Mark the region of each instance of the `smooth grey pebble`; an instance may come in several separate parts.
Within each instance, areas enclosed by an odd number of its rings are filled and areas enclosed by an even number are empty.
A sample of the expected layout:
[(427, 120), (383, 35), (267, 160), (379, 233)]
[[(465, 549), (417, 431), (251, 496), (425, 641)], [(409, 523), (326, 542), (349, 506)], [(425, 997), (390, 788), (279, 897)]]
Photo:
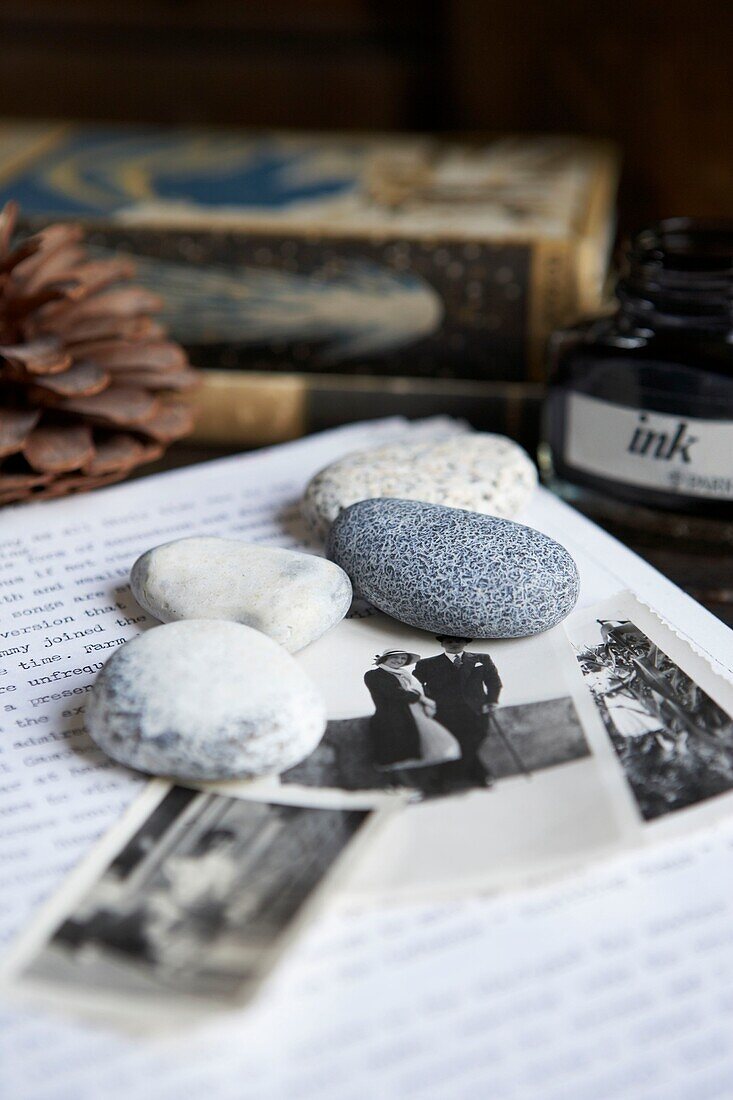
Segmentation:
[(576, 564), (563, 546), (539, 531), (513, 521), (433, 504), (393, 499), (373, 499), (354, 504), (341, 512), (332, 525), (327, 554), (349, 574), (356, 594), (399, 621), (427, 631), (471, 638), (512, 638), (529, 636), (551, 628), (567, 616), (575, 604), (579, 593), (579, 576)]

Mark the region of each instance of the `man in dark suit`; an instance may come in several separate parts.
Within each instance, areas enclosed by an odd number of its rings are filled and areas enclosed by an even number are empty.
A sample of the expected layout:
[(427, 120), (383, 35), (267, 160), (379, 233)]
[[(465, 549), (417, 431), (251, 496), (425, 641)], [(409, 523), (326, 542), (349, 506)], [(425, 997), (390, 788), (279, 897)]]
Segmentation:
[(443, 655), (421, 660), (415, 666), (414, 675), (423, 685), (426, 695), (434, 700), (437, 708), (435, 717), (459, 740), (462, 754), (461, 759), (444, 766), (471, 785), (490, 786), (494, 780), (480, 758), (479, 751), (488, 731), (489, 717), (498, 702), (502, 683), (495, 665), (488, 655), (466, 651), (466, 647), (473, 639), (447, 636), (437, 636), (444, 650)]

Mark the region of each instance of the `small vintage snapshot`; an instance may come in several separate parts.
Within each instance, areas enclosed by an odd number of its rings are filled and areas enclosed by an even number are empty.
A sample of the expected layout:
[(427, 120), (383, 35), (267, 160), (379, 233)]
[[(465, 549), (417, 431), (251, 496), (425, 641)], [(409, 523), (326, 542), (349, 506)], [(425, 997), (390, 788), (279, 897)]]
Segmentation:
[[(646, 823), (733, 790), (733, 712), (714, 700), (694, 676), (691, 666), (708, 679), (713, 674), (709, 666), (643, 606), (628, 598), (594, 610), (595, 615), (569, 621), (567, 629), (582, 672), (641, 815)], [(718, 676), (713, 678), (720, 692), (730, 693), (730, 687)]]
[[(507, 777), (530, 777), (536, 772), (588, 756), (590, 751), (573, 699), (557, 689), (563, 682), (551, 674), (555, 662), (546, 655), (543, 667), (523, 669), (518, 642), (478, 642), (468, 638), (413, 633), (408, 646), (399, 645), (397, 631), (391, 643), (370, 654), (367, 644), (372, 636), (380, 641), (379, 617), (373, 617), (373, 635), (363, 629), (353, 637), (362, 643), (357, 651), (347, 644), (348, 624), (341, 631), (342, 684), (323, 740), (311, 755), (280, 777), (284, 785), (355, 791), (377, 790), (410, 793), (419, 799), (459, 794), (474, 790), (489, 790)], [(314, 673), (322, 683), (328, 680), (328, 664), (321, 662)], [(524, 646), (530, 666), (538, 647)], [(338, 692), (330, 685), (334, 700)]]
[(42, 929), (24, 949), (17, 976), (36, 985), (62, 987), (66, 995), (103, 999), (109, 992), (145, 1002), (190, 999), (216, 1004), (244, 1000), (267, 972), (333, 866), (371, 815), (368, 811), (304, 807), (239, 799), (153, 782), (114, 831), (99, 844), (77, 876), (72, 876), (41, 920)]

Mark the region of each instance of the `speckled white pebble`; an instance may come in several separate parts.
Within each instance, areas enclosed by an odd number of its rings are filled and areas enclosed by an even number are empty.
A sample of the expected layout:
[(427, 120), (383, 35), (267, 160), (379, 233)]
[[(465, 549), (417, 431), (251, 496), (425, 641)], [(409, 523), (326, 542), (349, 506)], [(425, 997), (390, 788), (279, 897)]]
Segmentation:
[(317, 689), (293, 657), (262, 633), (237, 623), (191, 620), (156, 627), (119, 647), (105, 665), (94, 684), (86, 709), (87, 732), (109, 756), (137, 770), (181, 779), (208, 780), (250, 777), (284, 771), (299, 762), (316, 747), (326, 726), (325, 705)]
[(335, 564), (314, 555), (215, 537), (189, 537), (150, 549), (136, 561), (131, 572), (131, 588), (136, 599), (145, 610), (163, 622), (191, 619), (216, 619), (242, 623), (263, 632), (290, 651), (295, 652), (318, 638), (342, 619), (350, 607), (352, 591), (348, 576)]
[(526, 452), (509, 438), (496, 434), (476, 432), (457, 435), (438, 440), (404, 441), (350, 454), (324, 468), (309, 482), (302, 504), (304, 518), (313, 534), (325, 539), (333, 521), (341, 510), (356, 502), (373, 498), (396, 498), (438, 504), (506, 518), (512, 518), (526, 505), (537, 484), (536, 469)]

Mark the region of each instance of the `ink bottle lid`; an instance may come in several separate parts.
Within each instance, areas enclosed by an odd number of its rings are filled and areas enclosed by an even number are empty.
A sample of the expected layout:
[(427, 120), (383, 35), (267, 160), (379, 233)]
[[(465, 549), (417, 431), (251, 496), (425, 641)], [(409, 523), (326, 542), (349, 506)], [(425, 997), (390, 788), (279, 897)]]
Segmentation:
[(590, 514), (636, 528), (665, 529), (689, 538), (733, 538), (733, 222), (680, 219), (669, 219), (638, 233), (630, 242), (624, 270), (616, 288), (617, 308), (613, 314), (584, 321), (552, 336), (549, 351), (549, 385), (544, 417), (540, 461), (544, 478), (552, 488)]

